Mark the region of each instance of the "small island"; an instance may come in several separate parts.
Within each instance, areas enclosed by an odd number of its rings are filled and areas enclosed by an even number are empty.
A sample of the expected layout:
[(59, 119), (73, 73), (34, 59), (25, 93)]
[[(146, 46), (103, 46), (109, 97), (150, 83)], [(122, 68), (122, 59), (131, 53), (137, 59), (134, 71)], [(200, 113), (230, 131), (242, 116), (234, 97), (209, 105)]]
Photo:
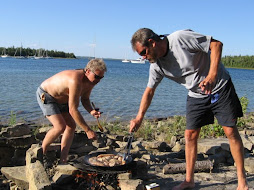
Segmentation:
[(6, 47), (0, 47), (1, 57), (8, 57), (27, 58), (33, 58), (37, 59), (42, 58), (76, 58), (75, 54), (73, 53), (68, 53), (61, 51), (51, 50), (47, 50), (42, 48), (38, 49), (24, 48), (21, 46), (22, 47), (17, 47), (11, 46), (13, 47), (4, 48)]

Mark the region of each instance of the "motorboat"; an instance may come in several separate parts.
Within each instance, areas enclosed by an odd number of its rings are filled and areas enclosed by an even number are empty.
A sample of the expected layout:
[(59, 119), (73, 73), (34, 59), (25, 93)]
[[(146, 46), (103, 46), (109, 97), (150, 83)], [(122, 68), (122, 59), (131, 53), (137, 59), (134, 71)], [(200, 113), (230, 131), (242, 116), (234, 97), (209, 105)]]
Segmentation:
[(130, 62), (129, 60), (125, 59), (124, 59), (121, 61), (125, 63)]
[(139, 58), (138, 59), (132, 60), (131, 59), (131, 63), (145, 64), (145, 59)]

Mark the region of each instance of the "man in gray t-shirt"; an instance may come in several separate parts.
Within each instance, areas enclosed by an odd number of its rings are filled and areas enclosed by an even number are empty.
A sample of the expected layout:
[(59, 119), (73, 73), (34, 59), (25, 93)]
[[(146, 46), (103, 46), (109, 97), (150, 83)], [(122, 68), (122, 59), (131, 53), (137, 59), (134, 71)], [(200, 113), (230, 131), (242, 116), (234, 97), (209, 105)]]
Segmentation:
[(195, 186), (194, 179), (194, 169), (197, 151), (197, 142), (201, 127), (205, 125), (213, 123), (215, 116), (220, 124), (223, 128), (226, 135), (229, 140), (231, 152), (236, 163), (238, 178), (238, 189), (248, 189), (244, 169), (243, 146), (239, 133), (236, 127), (237, 118), (242, 116), (242, 109), (229, 74), (221, 63), (222, 43), (214, 39), (210, 36), (203, 35), (189, 30), (185, 30), (177, 31), (169, 35), (158, 35), (151, 30), (146, 28), (142, 28), (135, 32), (131, 39), (132, 49), (145, 59), (149, 60), (150, 64), (149, 79), (146, 89), (142, 97), (139, 110), (135, 119), (131, 120), (130, 125), (130, 132), (137, 131), (141, 125), (145, 114), (150, 105), (156, 89), (158, 85), (164, 77), (168, 78), (182, 85), (188, 90), (188, 94), (186, 108), (186, 113), (187, 127), (185, 132), (186, 148), (186, 180), (174, 188), (174, 190), (192, 188)]

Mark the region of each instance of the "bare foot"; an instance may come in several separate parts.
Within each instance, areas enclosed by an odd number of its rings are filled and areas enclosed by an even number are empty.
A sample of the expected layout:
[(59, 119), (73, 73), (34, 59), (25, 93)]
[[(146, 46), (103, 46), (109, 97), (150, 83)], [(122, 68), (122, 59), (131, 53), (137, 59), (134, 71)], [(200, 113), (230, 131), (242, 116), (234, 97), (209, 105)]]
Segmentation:
[(252, 190), (250, 189), (249, 189), (247, 185), (246, 185), (242, 187), (238, 186), (237, 189), (238, 190)]
[(183, 181), (182, 183), (172, 188), (174, 189), (171, 190), (178, 190), (191, 189), (195, 187), (195, 186), (194, 182), (189, 182)]

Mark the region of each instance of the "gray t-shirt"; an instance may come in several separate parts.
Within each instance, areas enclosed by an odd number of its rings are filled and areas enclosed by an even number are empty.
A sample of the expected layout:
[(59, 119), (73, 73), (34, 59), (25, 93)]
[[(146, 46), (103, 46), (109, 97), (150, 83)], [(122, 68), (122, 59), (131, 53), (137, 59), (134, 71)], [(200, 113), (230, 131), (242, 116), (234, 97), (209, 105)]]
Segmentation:
[[(209, 96), (203, 93), (198, 85), (202, 81), (203, 81), (208, 74), (210, 67), (210, 52), (209, 48), (212, 37), (203, 35), (189, 30), (181, 30), (173, 33), (167, 36), (169, 48), (167, 55), (159, 59), (158, 59), (156, 63), (151, 63), (150, 65), (149, 80), (147, 86), (151, 88), (156, 88), (163, 78), (164, 76), (184, 86), (189, 90), (188, 95), (195, 98), (200, 98)], [(229, 74), (220, 62), (218, 70), (217, 82), (212, 92), (213, 95), (215, 93), (219, 90), (226, 84), (230, 77)]]

